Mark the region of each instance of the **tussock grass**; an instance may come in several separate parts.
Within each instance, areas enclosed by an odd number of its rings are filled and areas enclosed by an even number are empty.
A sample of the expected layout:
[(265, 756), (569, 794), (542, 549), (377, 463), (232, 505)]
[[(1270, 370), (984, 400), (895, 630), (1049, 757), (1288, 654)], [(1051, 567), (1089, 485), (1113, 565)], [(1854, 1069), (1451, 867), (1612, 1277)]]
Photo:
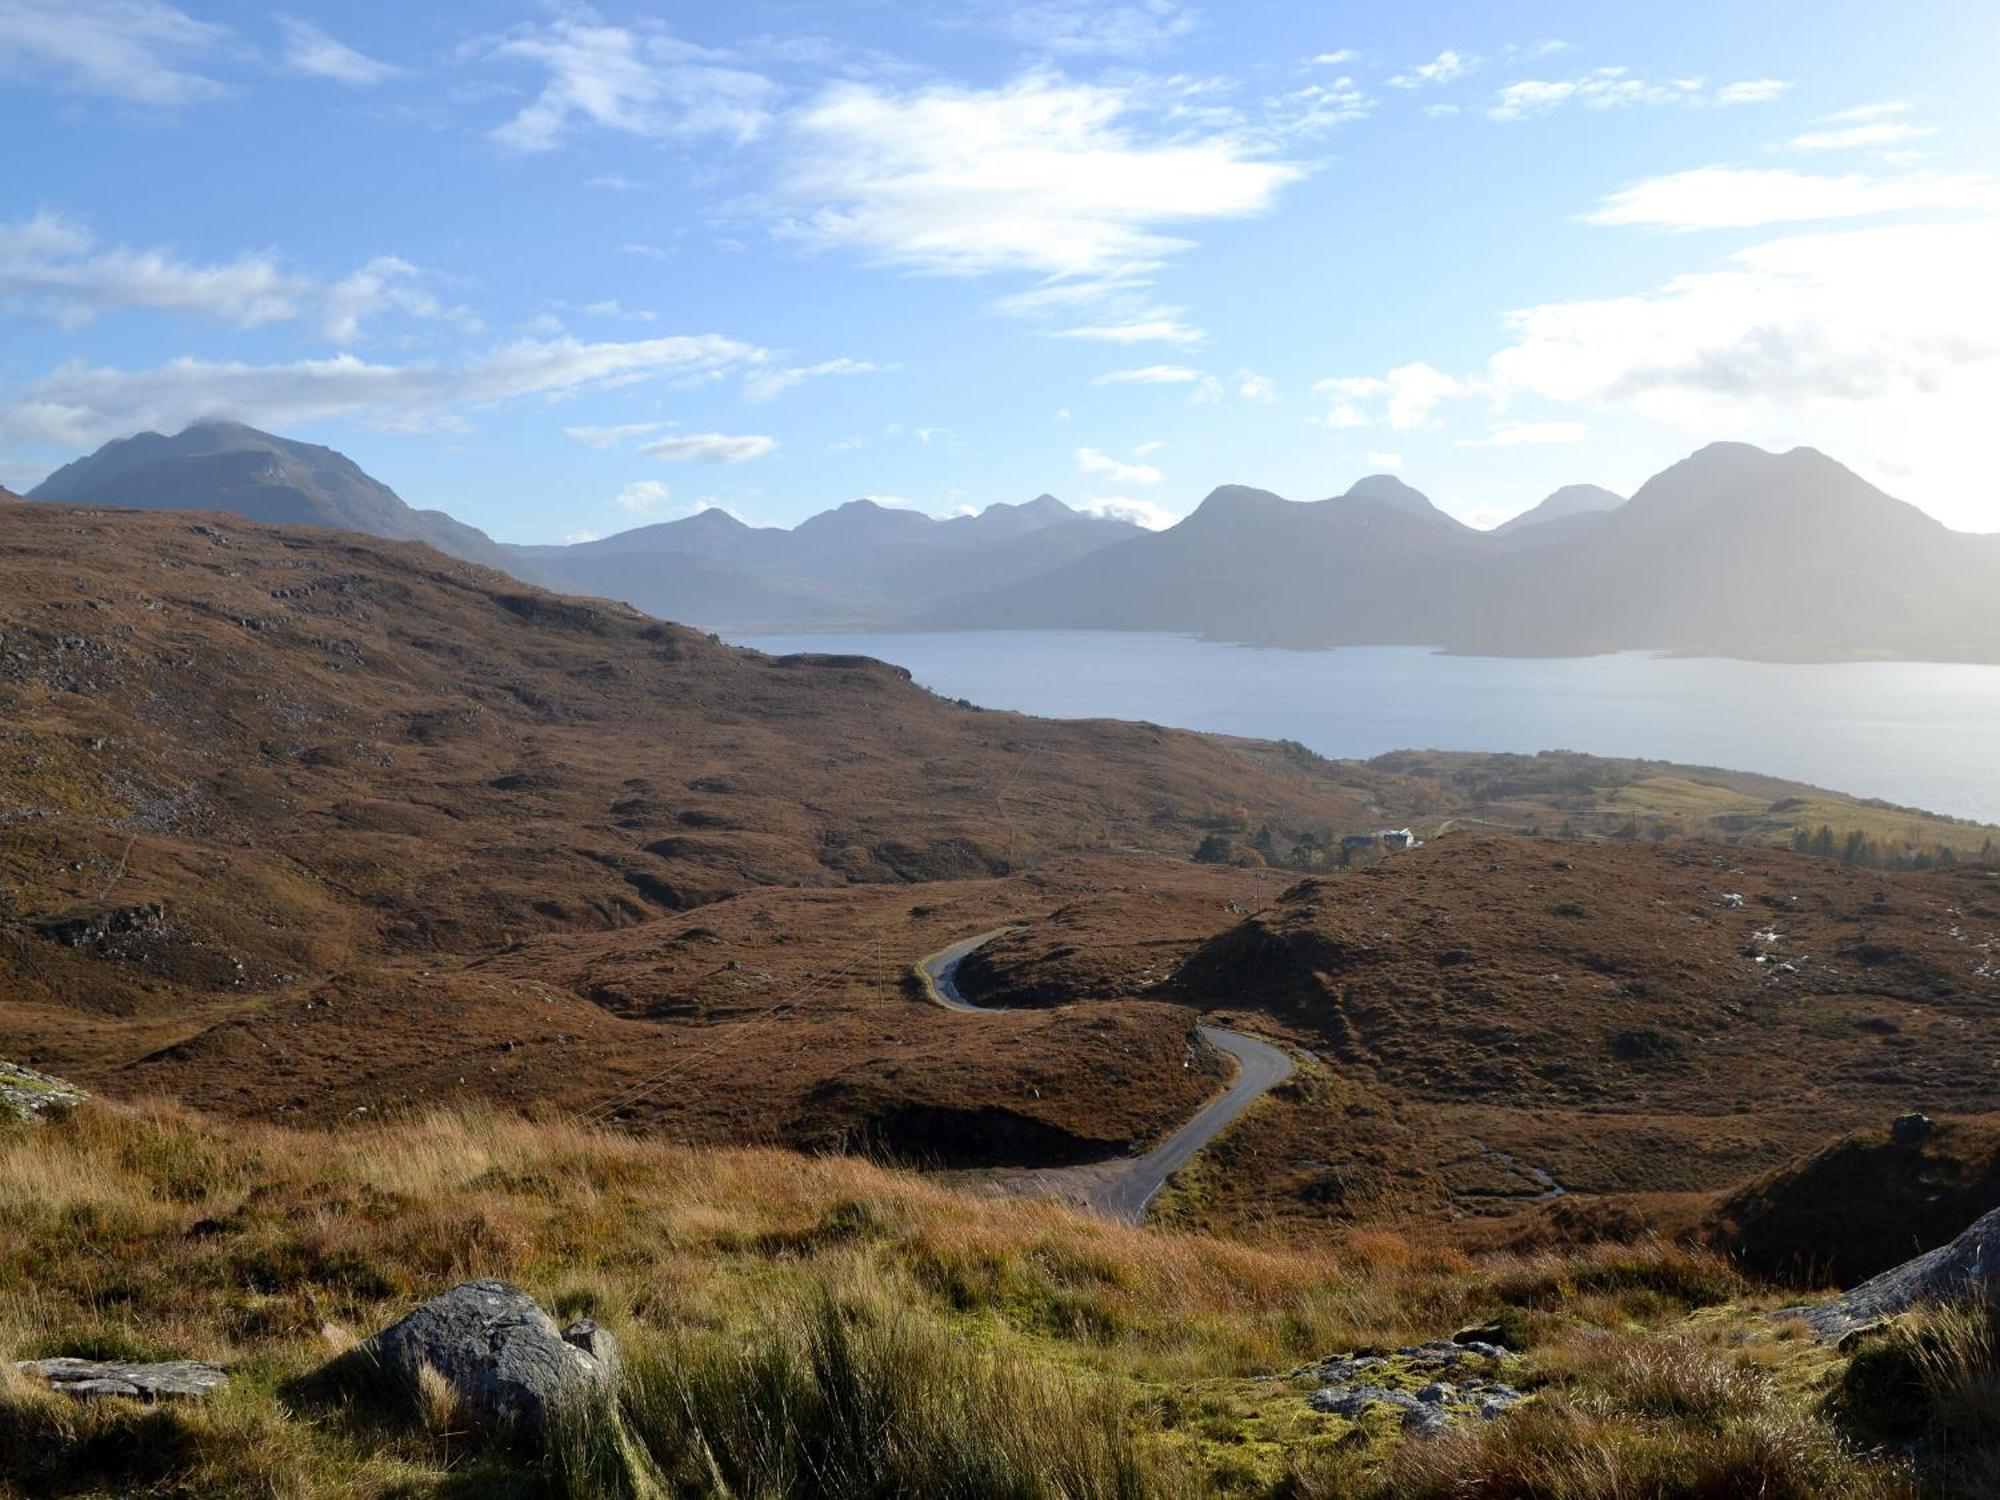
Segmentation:
[[(0, 1386), (0, 1492), (183, 1495), (1023, 1496), (1346, 1495), (1544, 1492), (1461, 1488), (1478, 1467), (1562, 1463), (1602, 1439), (1642, 1475), (1644, 1453), (1794, 1454), (1801, 1466), (1857, 1463), (1810, 1413), (1799, 1429), (1755, 1374), (1675, 1362), (1632, 1333), (1614, 1359), (1576, 1341), (1576, 1326), (1650, 1330), (1742, 1290), (1720, 1261), (1658, 1243), (1476, 1259), (1391, 1231), (1367, 1231), (1318, 1249), (1278, 1248), (1103, 1223), (1047, 1203), (969, 1198), (911, 1174), (769, 1150), (697, 1150), (494, 1113), (455, 1113), (337, 1133), (218, 1122), (170, 1107), (90, 1104), (63, 1120), (0, 1135), (0, 1356), (201, 1357), (233, 1367), (228, 1393), (209, 1404), (78, 1406), (17, 1381)], [(628, 1377), (616, 1412), (577, 1413), (562, 1439), (540, 1455), (496, 1448), (468, 1434), (440, 1391), (419, 1414), (317, 1373), (335, 1353), (459, 1280), (490, 1274), (521, 1284), (561, 1318), (595, 1317), (625, 1341)], [(1513, 1419), (1377, 1477), (1381, 1450), (1309, 1411), (1286, 1371), (1332, 1352), (1416, 1341), (1494, 1319), (1546, 1366), (1547, 1408), (1514, 1434)]]

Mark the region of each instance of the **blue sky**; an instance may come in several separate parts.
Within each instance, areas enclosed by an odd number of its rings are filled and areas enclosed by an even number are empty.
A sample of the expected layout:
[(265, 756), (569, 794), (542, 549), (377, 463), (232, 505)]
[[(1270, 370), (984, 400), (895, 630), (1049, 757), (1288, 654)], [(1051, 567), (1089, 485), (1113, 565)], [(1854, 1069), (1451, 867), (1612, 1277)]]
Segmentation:
[(860, 494), (943, 513), (1046, 492), (1159, 525), (1227, 481), (1314, 499), (1391, 468), (1467, 520), (1488, 525), (1571, 480), (1627, 489), (1710, 438), (1818, 446), (1959, 528), (2000, 530), (1988, 436), (2000, 401), (2000, 114), (1991, 103), (2000, 6), (1966, 3), (1542, 4), (822, 3), (634, 6), (299, 4), (283, 10), (209, 0), (0, 0), (0, 481), (20, 488), (110, 437), (221, 414), (341, 448), (405, 495), (519, 542), (596, 535), (718, 503), (754, 522), (781, 525)]

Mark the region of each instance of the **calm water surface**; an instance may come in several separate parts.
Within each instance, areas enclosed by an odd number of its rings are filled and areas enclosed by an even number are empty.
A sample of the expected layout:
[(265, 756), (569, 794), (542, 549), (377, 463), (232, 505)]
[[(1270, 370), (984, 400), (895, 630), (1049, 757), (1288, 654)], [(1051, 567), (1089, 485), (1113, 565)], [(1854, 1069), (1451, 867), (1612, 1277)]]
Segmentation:
[(970, 632), (934, 634), (745, 636), (738, 643), (771, 652), (824, 651), (865, 653), (909, 668), (918, 682), (945, 696), (1043, 715), (1132, 719), (1191, 729), (1297, 740), (1330, 757), (1366, 757), (1401, 748), (1530, 752), (1554, 748), (1751, 770), (1962, 816), (2000, 822), (2000, 666), (1890, 663), (1798, 665), (1624, 655), (1552, 660), (1451, 657), (1409, 647), (1290, 651), (1207, 643), (1174, 635), (1112, 632)]

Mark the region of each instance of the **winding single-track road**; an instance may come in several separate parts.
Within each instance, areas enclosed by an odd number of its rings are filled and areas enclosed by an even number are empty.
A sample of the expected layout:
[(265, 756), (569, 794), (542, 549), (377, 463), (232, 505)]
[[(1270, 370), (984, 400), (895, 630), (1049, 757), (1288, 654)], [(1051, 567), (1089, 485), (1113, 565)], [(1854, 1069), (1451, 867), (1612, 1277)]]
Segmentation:
[[(1037, 1185), (1075, 1199), (1086, 1208), (1117, 1221), (1138, 1223), (1166, 1182), (1258, 1098), (1290, 1076), (1295, 1068), (1289, 1056), (1277, 1047), (1244, 1034), (1204, 1024), (1197, 1028), (1204, 1041), (1235, 1060), (1237, 1071), (1229, 1086), (1154, 1148), (1141, 1156), (1122, 1158), (1095, 1167), (1047, 1169), (1033, 1175)], [(1012, 929), (1001, 928), (963, 940), (920, 961), (931, 997), (947, 1010), (975, 1014), (993, 1013), (968, 1001), (956, 985), (957, 968), (970, 953)]]

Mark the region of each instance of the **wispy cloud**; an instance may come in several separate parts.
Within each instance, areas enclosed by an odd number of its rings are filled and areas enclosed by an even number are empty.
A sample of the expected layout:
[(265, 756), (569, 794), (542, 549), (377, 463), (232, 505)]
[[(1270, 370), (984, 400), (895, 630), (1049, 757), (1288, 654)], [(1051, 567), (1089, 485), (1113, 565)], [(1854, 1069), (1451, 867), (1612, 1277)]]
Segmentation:
[(531, 153), (553, 149), (579, 124), (654, 140), (718, 135), (742, 142), (755, 138), (767, 127), (777, 88), (760, 74), (731, 64), (723, 55), (689, 44), (655, 28), (631, 28), (607, 24), (584, 12), (561, 16), (546, 25), (522, 27), (486, 45), (487, 56), (537, 66), (546, 76), (540, 94), (514, 117), (491, 132), (492, 139), (508, 148)]
[(1095, 377), (1091, 382), (1094, 386), (1183, 384), (1199, 382), (1204, 378), (1202, 371), (1183, 366), (1161, 364), (1108, 371)]
[(354, 88), (373, 88), (402, 75), (403, 70), (368, 56), (336, 39), (315, 25), (292, 16), (281, 15), (277, 19), (284, 36), (283, 63), (292, 71), (341, 83)]
[(347, 345), (361, 336), (365, 322), (392, 313), (416, 319), (448, 321), (467, 331), (477, 331), (480, 322), (468, 309), (445, 302), (433, 288), (430, 273), (396, 256), (379, 256), (343, 278), (329, 283), (285, 268), (273, 251), (246, 252), (227, 262), (191, 263), (165, 247), (102, 246), (85, 223), (45, 210), (28, 219), (0, 225), (0, 309), (76, 327), (117, 310), (143, 310), (193, 316), (245, 329), (299, 319), (314, 318), (331, 341)]
[(971, 8), (970, 23), (1010, 39), (1024, 48), (1058, 57), (1102, 56), (1136, 58), (1157, 54), (1195, 32), (1201, 23), (1197, 9), (1174, 0), (1138, 0), (1134, 3), (1090, 4), (1067, 0), (982, 0)]
[(0, 0), (0, 74), (35, 84), (147, 106), (176, 106), (216, 98), (228, 91), (221, 82), (194, 70), (192, 65), (218, 50), (228, 37), (227, 29), (195, 20), (164, 0)]
[(631, 438), (648, 435), (663, 429), (667, 424), (655, 421), (611, 425), (572, 425), (562, 428), (564, 435), (586, 446), (601, 450), (615, 448)]
[(1485, 394), (1488, 388), (1477, 381), (1451, 375), (1419, 360), (1393, 368), (1383, 376), (1344, 376), (1320, 380), (1311, 387), (1314, 393), (1329, 398), (1329, 409), (1321, 424), (1337, 428), (1363, 428), (1382, 422), (1398, 432), (1442, 425), (1436, 413), (1444, 402)]
[(613, 499), (613, 504), (622, 510), (639, 515), (651, 514), (665, 506), (671, 499), (670, 487), (662, 481), (649, 479), (633, 482), (623, 486)]
[(1079, 473), (1104, 476), (1120, 485), (1133, 484), (1149, 487), (1159, 484), (1164, 476), (1162, 471), (1152, 465), (1122, 461), (1091, 447), (1078, 447), (1074, 456)]
[(1858, 172), (1835, 175), (1805, 173), (1784, 169), (1762, 169), (1710, 166), (1640, 181), (1607, 197), (1585, 216), (1586, 222), (1604, 226), (1634, 226), (1682, 231), (1734, 228), (1872, 216), (1921, 209), (1973, 209), (2000, 206), (2000, 182), (1982, 176), (1923, 173), (1880, 175)]
[(1596, 110), (1675, 105), (1692, 106), (1729, 106), (1762, 102), (1778, 97), (1790, 87), (1788, 81), (1774, 78), (1744, 79), (1712, 89), (1702, 77), (1682, 77), (1660, 82), (1641, 77), (1625, 67), (1603, 67), (1566, 79), (1520, 81), (1501, 87), (1487, 113), (1493, 120), (1512, 122), (1550, 114), (1571, 105)]
[(1051, 289), (1077, 292), (1143, 283), (1166, 259), (1190, 247), (1172, 226), (1265, 214), (1304, 168), (1276, 159), (1236, 130), (1147, 119), (1158, 99), (1139, 85), (1092, 85), (1037, 72), (995, 89), (935, 85), (904, 92), (858, 82), (835, 85), (801, 110), (791, 124), (791, 154), (779, 195), (794, 211), (779, 232), (809, 247), (851, 249), (877, 262), (926, 274), (968, 276), (1013, 272), (1049, 277)]
[(640, 341), (587, 343), (573, 338), (519, 341), (458, 362), (401, 364), (367, 361), (350, 354), (268, 365), (183, 358), (142, 371), (72, 362), (22, 388), (16, 400), (0, 409), (0, 435), (70, 447), (91, 445), (142, 428), (176, 429), (199, 419), (225, 416), (275, 428), (328, 419), (352, 419), (383, 427), (421, 430), (458, 426), (473, 412), (525, 398), (558, 399), (643, 381), (697, 382), (763, 357), (755, 347), (717, 335), (690, 335)]
[(1476, 70), (1482, 59), (1446, 49), (1431, 61), (1413, 66), (1389, 78), (1389, 85), (1406, 90), (1416, 90), (1427, 86), (1448, 84)]
[(1115, 495), (1088, 498), (1073, 502), (1073, 508), (1086, 514), (1109, 520), (1121, 521), (1151, 530), (1163, 530), (1175, 524), (1182, 517), (1149, 498)]
[(1127, 322), (1085, 325), (1053, 331), (1055, 337), (1119, 344), (1162, 343), (1184, 346), (1198, 345), (1207, 339), (1205, 330), (1180, 320), (1181, 309), (1158, 309), (1156, 315)]
[(713, 432), (668, 436), (640, 445), (639, 451), (648, 456), (666, 461), (734, 464), (766, 456), (778, 449), (777, 439), (766, 435), (727, 435)]
[(1791, 138), (1788, 144), (1791, 149), (1802, 151), (1827, 151), (1869, 149), (1886, 149), (1906, 145), (1937, 134), (1937, 127), (1920, 125), (1904, 120), (1884, 119), (1870, 122), (1847, 124), (1802, 133)]
[(808, 380), (834, 376), (849, 376), (881, 373), (895, 367), (853, 358), (839, 357), (808, 366), (776, 366), (752, 370), (745, 378), (745, 395), (752, 400), (770, 399)]

